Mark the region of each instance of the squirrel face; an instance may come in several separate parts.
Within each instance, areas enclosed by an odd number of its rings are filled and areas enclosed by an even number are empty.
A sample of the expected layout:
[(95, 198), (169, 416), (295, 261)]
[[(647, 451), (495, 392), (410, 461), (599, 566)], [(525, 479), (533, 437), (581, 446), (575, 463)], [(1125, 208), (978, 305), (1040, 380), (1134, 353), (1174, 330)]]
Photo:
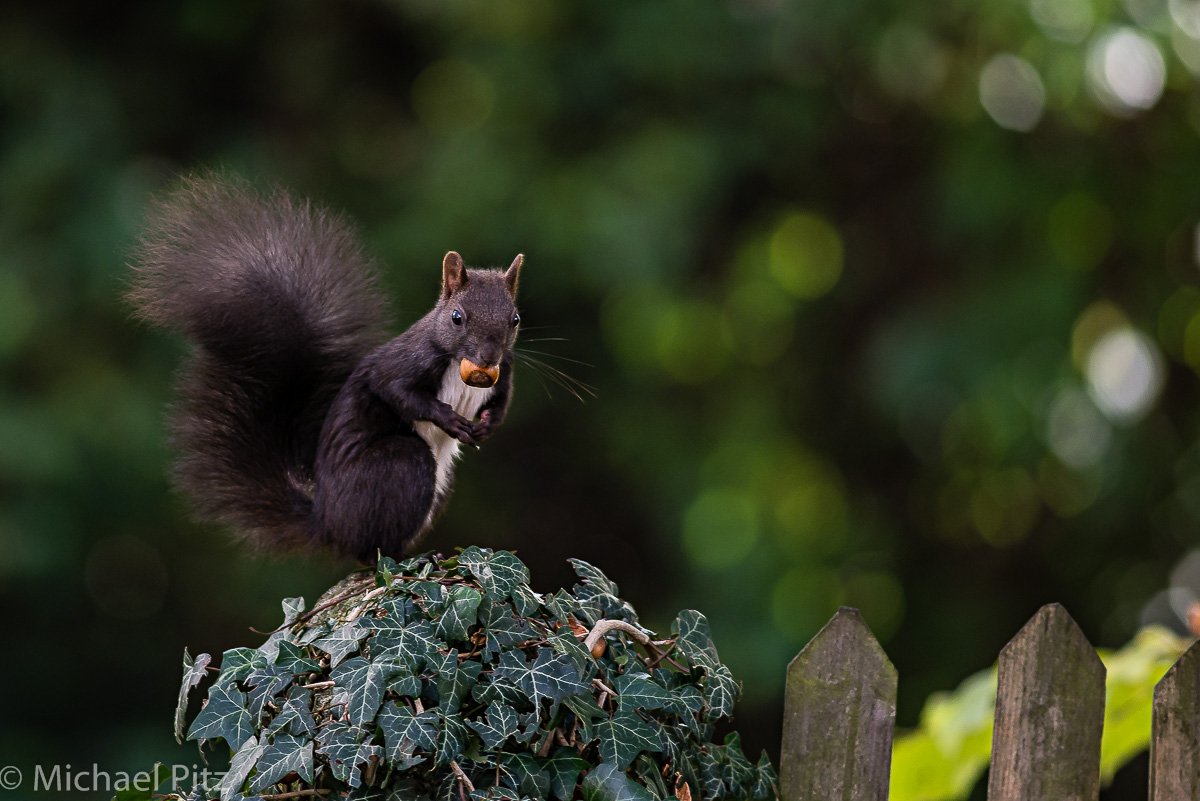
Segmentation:
[(514, 348), (520, 321), (515, 302), (518, 279), (523, 256), (519, 254), (506, 271), (470, 269), (465, 267), (458, 253), (451, 251), (444, 257), (442, 297), (435, 312), (444, 347), (460, 365), (460, 375), (465, 384), (476, 387), (490, 387), (499, 380), (502, 359)]

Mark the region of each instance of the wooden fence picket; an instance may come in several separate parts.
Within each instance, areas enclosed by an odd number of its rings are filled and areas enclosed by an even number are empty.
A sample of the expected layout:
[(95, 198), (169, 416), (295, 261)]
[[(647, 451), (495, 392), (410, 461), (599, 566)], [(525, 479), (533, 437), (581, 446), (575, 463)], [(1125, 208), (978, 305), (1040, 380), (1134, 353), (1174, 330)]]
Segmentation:
[(1200, 798), (1200, 643), (1195, 643), (1188, 649), (1158, 683), (1154, 693), (1150, 755), (1150, 801), (1194, 801)]
[(792, 661), (787, 670), (780, 782), (780, 801), (887, 801), (894, 724), (897, 672), (857, 611), (843, 607)]
[(1052, 604), (1042, 607), (1001, 652), (999, 659), (997, 694), (988, 797), (989, 801), (1097, 801), (1099, 790), (1099, 771), (1105, 699), (1106, 669), (1080, 629), (1061, 605)]

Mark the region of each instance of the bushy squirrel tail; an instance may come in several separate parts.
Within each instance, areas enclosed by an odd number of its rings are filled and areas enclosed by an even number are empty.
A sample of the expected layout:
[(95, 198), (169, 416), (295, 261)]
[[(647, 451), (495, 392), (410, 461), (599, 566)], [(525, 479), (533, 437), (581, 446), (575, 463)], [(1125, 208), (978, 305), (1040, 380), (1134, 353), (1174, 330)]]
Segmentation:
[(195, 350), (177, 377), (178, 398), (170, 413), (176, 451), (175, 480), (197, 507), (200, 518), (229, 524), (260, 548), (294, 548), (310, 543), (311, 475), (322, 423), (334, 396), (363, 356), (382, 342), (386, 308), (374, 271), (351, 228), (340, 218), (280, 190), (260, 194), (241, 179), (212, 174), (190, 177), (154, 204), (146, 230), (137, 249), (130, 299), (143, 319), (183, 333)]

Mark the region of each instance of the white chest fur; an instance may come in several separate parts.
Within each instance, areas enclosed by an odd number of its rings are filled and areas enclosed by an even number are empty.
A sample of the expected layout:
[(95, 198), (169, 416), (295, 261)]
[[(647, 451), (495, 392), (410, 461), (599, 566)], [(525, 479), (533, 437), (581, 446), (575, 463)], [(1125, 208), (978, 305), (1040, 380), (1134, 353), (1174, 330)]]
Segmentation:
[[(414, 424), (415, 430), (428, 444), (436, 464), (436, 484), (435, 497), (440, 497), (448, 491), (453, 471), (453, 464), (459, 453), (459, 443), (431, 422), (421, 421)], [(459, 414), (468, 419), (473, 419), (492, 394), (495, 388), (478, 388), (469, 386), (461, 380), (458, 362), (453, 362), (445, 374), (437, 398), (449, 405)]]

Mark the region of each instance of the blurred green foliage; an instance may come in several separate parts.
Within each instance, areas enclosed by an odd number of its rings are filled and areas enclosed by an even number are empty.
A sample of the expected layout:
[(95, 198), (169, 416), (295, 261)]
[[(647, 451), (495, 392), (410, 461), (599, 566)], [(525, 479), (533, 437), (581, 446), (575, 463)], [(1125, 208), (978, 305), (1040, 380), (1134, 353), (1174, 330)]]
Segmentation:
[[(399, 327), (433, 304), (441, 255), (453, 247), (477, 265), (527, 254), (521, 301), (526, 345), (597, 391), (585, 406), (525, 370), (509, 421), (488, 448), (465, 457), (454, 502), (426, 546), (515, 548), (547, 587), (570, 582), (567, 555), (600, 564), (656, 626), (676, 607), (701, 608), (746, 690), (737, 724), (750, 751), (777, 743), (784, 664), (842, 603), (859, 607), (901, 672), (899, 722), (914, 725), (925, 697), (984, 667), (1042, 602), (1063, 601), (1094, 642), (1123, 644), (1144, 621), (1170, 623), (1200, 588), (1200, 570), (1179, 562), (1197, 542), (1200, 495), (1196, 369), (1200, 369), (1200, 275), (1197, 271), (1200, 21), (1190, 3), (1161, 0), (957, 0), (920, 6), (877, 0), (818, 5), (797, 0), (623, 0), (593, 5), (531, 0), (382, 0), (3, 5), (0, 16), (0, 600), (8, 614), (4, 651), (43, 658), (4, 672), (6, 686), (61, 686), (99, 675), (121, 693), (91, 695), (68, 731), (38, 690), (4, 698), (0, 750), (13, 765), (55, 758), (124, 766), (173, 761), (167, 720), (183, 643), (214, 652), (245, 642), (245, 626), (270, 624), (277, 597), (316, 594), (347, 567), (304, 557), (251, 556), (221, 533), (192, 525), (167, 484), (162, 411), (182, 345), (132, 325), (120, 300), (127, 256), (151, 194), (193, 167), (223, 165), (314, 197), (358, 219), (394, 290)], [(43, 619), (70, 620), (71, 639), (50, 641)]]

